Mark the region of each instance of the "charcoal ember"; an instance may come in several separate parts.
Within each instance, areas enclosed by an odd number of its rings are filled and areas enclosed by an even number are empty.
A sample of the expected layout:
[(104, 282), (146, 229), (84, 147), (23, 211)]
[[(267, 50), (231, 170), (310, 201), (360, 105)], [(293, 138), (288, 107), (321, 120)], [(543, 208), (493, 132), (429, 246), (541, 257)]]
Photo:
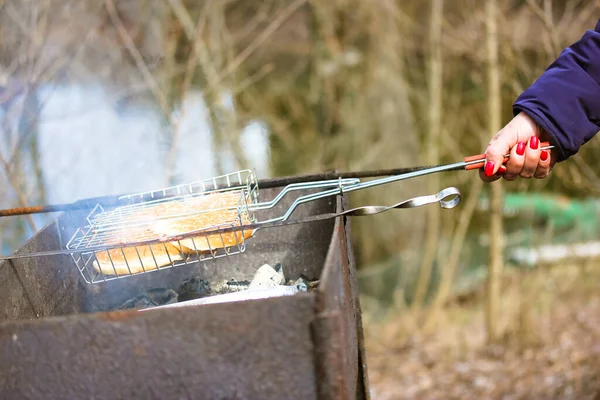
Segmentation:
[(184, 281), (178, 290), (178, 296), (177, 301), (180, 302), (203, 298), (214, 295), (236, 292), (248, 289), (250, 282), (248, 281), (239, 281), (234, 279), (218, 281), (211, 284), (209, 281), (197, 277), (193, 277)]
[(304, 278), (300, 277), (299, 279), (294, 282), (293, 282), (291, 286), (295, 286), (299, 291), (306, 292), (308, 291), (308, 283)]
[(178, 291), (179, 294), (186, 293), (195, 293), (201, 295), (209, 295), (211, 292), (211, 287), (210, 283), (206, 280), (195, 277), (191, 277), (183, 282), (179, 288)]
[(274, 268), (268, 264), (263, 264), (256, 272), (250, 283), (249, 287), (250, 289), (265, 288), (270, 288), (285, 284), (286, 280), (283, 271), (282, 265), (279, 262)]
[(147, 291), (143, 294), (127, 301), (117, 308), (118, 310), (133, 309), (141, 309), (163, 305), (170, 304), (177, 302), (178, 293), (171, 289), (161, 288), (155, 288)]
[(147, 295), (154, 303), (162, 305), (166, 304), (175, 303), (177, 296), (177, 292), (171, 289), (161, 288), (151, 289), (145, 292)]
[(143, 309), (155, 306), (155, 305), (148, 296), (142, 295), (135, 298), (129, 300), (124, 303), (118, 307), (119, 310), (132, 309)]
[(179, 302), (186, 301), (194, 299), (202, 298), (210, 295), (212, 292), (210, 283), (207, 280), (196, 277), (191, 277), (183, 282), (180, 286), (178, 290), (178, 296), (177, 301)]
[(240, 281), (233, 279), (229, 280), (225, 280), (216, 282), (212, 285), (212, 292), (215, 294), (222, 294), (242, 291), (248, 289), (251, 282), (246, 280), (244, 281)]
[(287, 282), (288, 287), (289, 286), (294, 286), (300, 291), (304, 292), (311, 291), (318, 287), (319, 281), (320, 280), (314, 279), (310, 279), (303, 275), (302, 275), (296, 280), (291, 280)]
[(178, 302), (182, 302), (201, 298), (208, 296), (205, 294), (200, 294), (193, 292), (184, 292), (179, 294), (178, 295), (177, 300)]
[(319, 287), (320, 280), (316, 279), (317, 280), (309, 280), (308, 283), (308, 291), (311, 291)]

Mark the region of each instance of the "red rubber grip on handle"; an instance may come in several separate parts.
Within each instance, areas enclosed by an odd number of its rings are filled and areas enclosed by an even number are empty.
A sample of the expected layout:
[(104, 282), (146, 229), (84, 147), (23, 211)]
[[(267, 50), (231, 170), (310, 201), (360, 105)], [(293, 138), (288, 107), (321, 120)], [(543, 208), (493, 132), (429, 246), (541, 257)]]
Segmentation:
[[(481, 160), (480, 162), (471, 164), (466, 166), (464, 170), (471, 170), (483, 168), (485, 163), (485, 154), (481, 154), (477, 155), (471, 156), (464, 158), (464, 162), (470, 162), (474, 161)], [(539, 144), (541, 148), (545, 147), (550, 146), (550, 142), (543, 142)], [(507, 162), (509, 159), (509, 157), (505, 157), (503, 161), (503, 164)]]

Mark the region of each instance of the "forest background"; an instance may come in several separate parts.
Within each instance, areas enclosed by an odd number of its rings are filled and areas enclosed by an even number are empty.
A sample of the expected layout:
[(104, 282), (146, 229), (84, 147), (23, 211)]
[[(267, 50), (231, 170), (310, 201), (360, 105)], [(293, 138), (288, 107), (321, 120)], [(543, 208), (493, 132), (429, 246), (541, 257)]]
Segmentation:
[[(512, 117), (512, 101), (543, 72), (565, 47), (580, 39), (600, 19), (600, 1), (505, 0), (409, 1), (381, 0), (230, 0), (224, 1), (152, 0), (3, 0), (0, 5), (0, 207), (5, 208), (159, 188), (252, 167), (264, 178), (332, 170), (349, 171), (452, 163), (482, 152), (490, 138)], [(568, 346), (556, 355), (569, 334), (585, 354), (598, 336), (595, 256), (600, 252), (598, 224), (600, 165), (594, 162), (600, 143), (594, 139), (574, 157), (555, 167), (549, 179), (482, 184), (475, 172), (451, 172), (422, 177), (351, 194), (351, 205), (388, 204), (456, 185), (464, 195), (461, 206), (449, 211), (433, 207), (396, 211), (352, 221), (373, 394), (375, 398), (426, 397), (455, 390), (457, 398), (506, 393), (550, 395), (592, 393), (596, 364)], [(0, 219), (0, 241), (4, 254), (13, 251), (54, 216)], [(550, 375), (540, 366), (554, 356)], [(466, 372), (457, 366), (458, 359), (468, 360)], [(569, 327), (552, 336), (553, 328)]]

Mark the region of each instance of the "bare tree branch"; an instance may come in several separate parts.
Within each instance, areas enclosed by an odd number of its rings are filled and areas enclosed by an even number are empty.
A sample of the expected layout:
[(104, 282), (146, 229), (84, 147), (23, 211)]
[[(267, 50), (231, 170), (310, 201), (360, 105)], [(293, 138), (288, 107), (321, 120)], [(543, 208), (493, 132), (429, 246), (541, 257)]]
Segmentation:
[[(426, 143), (426, 162), (433, 166), (439, 162), (439, 143), (442, 127), (442, 94), (443, 78), (442, 61), (443, 63), (441, 41), (444, 4), (442, 0), (431, 0), (431, 7), (430, 31), (429, 44), (428, 87), (429, 112), (428, 117), (428, 137)], [(440, 229), (441, 224), (439, 208), (433, 207), (428, 209), (427, 227), (424, 252), (418, 281), (415, 293), (414, 305), (417, 310), (422, 304), (426, 296), (431, 277), (433, 265), (437, 258)], [(433, 192), (437, 190), (440, 180), (438, 175), (429, 180), (429, 190)]]
[[(193, 21), (188, 11), (185, 6), (181, 0), (167, 0), (176, 17), (181, 24), (188, 39), (190, 40), (194, 40), (196, 36), (194, 32), (198, 30), (194, 28)], [(204, 9), (206, 6), (204, 4)]]
[(170, 108), (166, 97), (148, 67), (120, 18), (116, 10), (113, 0), (105, 0), (105, 5), (111, 20), (117, 30), (118, 34), (126, 48), (134, 60), (145, 81), (148, 82), (149, 86), (165, 115), (170, 119)]
[(307, 0), (295, 0), (278, 13), (276, 17), (252, 42), (229, 63), (223, 71), (219, 73), (215, 80), (210, 82), (205, 90), (209, 91), (220, 85), (224, 78), (232, 73), (248, 58), (272, 35), (282, 26), (288, 18), (302, 6), (307, 3)]
[[(502, 181), (497, 181), (490, 187), (490, 253), (488, 271), (487, 302), (486, 313), (486, 325), (489, 342), (496, 341), (501, 333), (498, 330), (500, 299), (500, 287), (504, 261), (503, 257), (504, 245), (503, 218), (503, 194)], [(487, 61), (488, 77), (488, 105), (489, 115), (488, 136), (490, 137), (501, 129), (501, 82), (498, 58), (498, 5), (497, 0), (486, 0)]]
[[(202, 42), (201, 37), (205, 27), (206, 23), (207, 14), (204, 7), (202, 12), (201, 12), (198, 23), (196, 26), (192, 42), (192, 51), (191, 56), (187, 60), (184, 77), (180, 92), (180, 99), (181, 109), (178, 117), (172, 123), (172, 130), (171, 143), (165, 159), (165, 174), (167, 184), (171, 184), (174, 173), (180, 135), (180, 130), (181, 122), (185, 117), (185, 107), (183, 107), (185, 98), (189, 91), (198, 65), (198, 57), (201, 50)], [(177, 0), (170, 0), (171, 3), (176, 3), (183, 8), (179, 13), (183, 13), (185, 10), (185, 15), (189, 16), (181, 3)]]

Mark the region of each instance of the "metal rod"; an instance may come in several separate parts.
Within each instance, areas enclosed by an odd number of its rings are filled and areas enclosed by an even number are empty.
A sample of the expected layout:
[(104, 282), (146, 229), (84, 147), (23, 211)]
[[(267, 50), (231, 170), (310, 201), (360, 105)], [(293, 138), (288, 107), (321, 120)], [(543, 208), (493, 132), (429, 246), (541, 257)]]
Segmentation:
[(90, 205), (79, 205), (72, 203), (65, 204), (45, 205), (41, 206), (20, 207), (2, 210), (0, 210), (0, 217), (13, 216), (31, 214), (45, 213), (58, 212), (63, 212), (69, 210), (82, 210), (89, 209)]
[(0, 210), (0, 217), (13, 216), (42, 213), (63, 212), (76, 211), (91, 210), (96, 207), (101, 203), (106, 206), (110, 206), (117, 205), (121, 203), (115, 196), (108, 196), (100, 198), (91, 198), (71, 203), (67, 203), (48, 205), (44, 205), (12, 208), (8, 209)]
[(395, 175), (399, 175), (425, 169), (433, 168), (435, 166), (418, 166), (420, 167), (405, 168), (385, 169), (351, 172), (342, 172), (328, 171), (320, 173), (292, 176), (264, 179), (258, 181), (259, 188), (271, 188), (285, 186), (291, 184), (329, 180), (343, 178), (341, 179), (371, 178)]

